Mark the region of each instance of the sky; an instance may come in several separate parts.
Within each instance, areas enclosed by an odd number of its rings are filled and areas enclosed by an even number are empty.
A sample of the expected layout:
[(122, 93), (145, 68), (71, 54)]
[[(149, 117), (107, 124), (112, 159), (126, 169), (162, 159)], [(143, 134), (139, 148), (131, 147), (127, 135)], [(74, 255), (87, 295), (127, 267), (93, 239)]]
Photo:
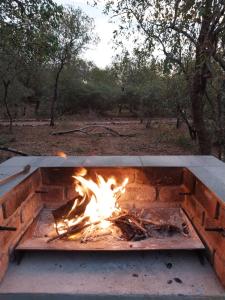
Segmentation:
[(55, 0), (56, 3), (64, 5), (68, 5), (81, 8), (88, 16), (93, 18), (95, 23), (95, 30), (100, 40), (97, 45), (91, 45), (88, 50), (83, 53), (82, 57), (90, 61), (92, 61), (100, 68), (104, 68), (112, 62), (112, 58), (115, 54), (115, 50), (112, 49), (113, 44), (112, 40), (113, 36), (113, 32), (116, 28), (116, 24), (109, 23), (109, 17), (105, 16), (102, 12), (101, 7), (92, 7), (87, 4), (87, 0)]

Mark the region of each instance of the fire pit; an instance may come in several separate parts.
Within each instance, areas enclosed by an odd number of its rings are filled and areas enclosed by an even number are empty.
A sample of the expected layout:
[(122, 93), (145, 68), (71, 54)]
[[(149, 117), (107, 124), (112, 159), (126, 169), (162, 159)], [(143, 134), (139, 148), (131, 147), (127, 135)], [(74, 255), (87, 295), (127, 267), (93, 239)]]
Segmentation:
[(42, 179), (39, 188), (33, 192), (39, 195), (44, 206), (40, 213), (17, 246), (16, 250), (101, 250), (108, 251), (164, 249), (203, 249), (204, 247), (187, 216), (181, 206), (185, 196), (190, 192), (184, 184), (185, 176), (188, 176), (188, 170), (181, 168), (142, 168), (65, 168), (42, 168), (38, 170)]
[(114, 252), (129, 251), (175, 251), (204, 251), (211, 262), (222, 284), (225, 284), (225, 222), (225, 204), (221, 198), (225, 185), (219, 185), (219, 178), (211, 175), (216, 168), (221, 172), (225, 172), (225, 165), (212, 157), (95, 157), (65, 158), (51, 157), (47, 158), (39, 157), (15, 158), (3, 163), (0, 169), (4, 176), (17, 172), (27, 164), (31, 167), (28, 174), (20, 174), (0, 186), (1, 190), (0, 215), (0, 225), (4, 230), (0, 230), (0, 263), (1, 269), (0, 273), (2, 278), (7, 268), (10, 254), (19, 253), (38, 251), (43, 253), (51, 251), (90, 252)]

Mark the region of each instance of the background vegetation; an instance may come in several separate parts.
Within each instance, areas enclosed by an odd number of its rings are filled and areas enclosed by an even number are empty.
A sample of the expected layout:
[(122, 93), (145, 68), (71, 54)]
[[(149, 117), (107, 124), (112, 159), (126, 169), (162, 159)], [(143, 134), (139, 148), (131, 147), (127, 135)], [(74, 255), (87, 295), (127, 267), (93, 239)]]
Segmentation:
[[(136, 1), (105, 1), (105, 13), (115, 16), (120, 20), (120, 27), (114, 32), (115, 44), (123, 47), (121, 54), (114, 57), (112, 64), (104, 69), (100, 69), (91, 62), (82, 60), (80, 54), (92, 43), (97, 43), (98, 39), (94, 32), (94, 21), (79, 9), (62, 7), (50, 0), (20, 0), (12, 1), (2, 0), (0, 6), (0, 81), (1, 117), (9, 120), (10, 131), (14, 120), (24, 118), (33, 118), (38, 119), (49, 118), (49, 124), (54, 127), (56, 119), (62, 116), (95, 114), (97, 116), (117, 116), (138, 118), (148, 126), (150, 120), (157, 117), (176, 118), (178, 129), (181, 121), (189, 128), (190, 140), (195, 140), (199, 146), (199, 154), (210, 154), (216, 145), (218, 157), (225, 158), (225, 5), (223, 0), (185, 1), (178, 0)], [(132, 36), (137, 47), (130, 53), (122, 41), (126, 36)], [(180, 137), (180, 143), (189, 148), (189, 141)], [(163, 55), (156, 59), (154, 53), (157, 48)]]

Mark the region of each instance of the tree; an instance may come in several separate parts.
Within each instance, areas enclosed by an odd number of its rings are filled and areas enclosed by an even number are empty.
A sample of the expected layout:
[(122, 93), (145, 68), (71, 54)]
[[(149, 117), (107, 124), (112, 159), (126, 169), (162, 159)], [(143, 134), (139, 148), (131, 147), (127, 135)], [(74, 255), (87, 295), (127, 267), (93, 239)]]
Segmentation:
[(10, 86), (17, 77), (25, 70), (34, 66), (34, 61), (38, 61), (40, 64), (44, 62), (54, 47), (54, 37), (49, 34), (49, 28), (55, 28), (58, 19), (61, 13), (61, 6), (57, 6), (52, 0), (17, 0), (13, 1), (1, 1), (0, 6), (0, 76), (4, 89), (3, 103), (4, 103), (10, 123), (10, 130), (12, 130), (12, 124), (13, 120), (8, 103), (8, 94)]
[[(112, 12), (114, 16), (120, 17), (122, 24), (118, 33), (124, 32), (128, 33), (130, 30), (134, 33), (138, 30), (145, 38), (144, 44), (151, 54), (156, 49), (161, 49), (164, 53), (166, 62), (169, 67), (179, 66), (180, 70), (186, 74), (189, 81), (190, 96), (192, 108), (192, 114), (195, 128), (197, 132), (199, 144), (199, 150), (201, 154), (209, 154), (211, 151), (211, 139), (206, 122), (204, 107), (204, 98), (209, 80), (212, 76), (211, 71), (211, 65), (214, 58), (221, 66), (225, 66), (223, 45), (225, 28), (225, 4), (224, 0), (205, 0), (201, 1), (197, 0), (155, 0), (145, 1), (122, 0), (118, 1), (106, 1), (105, 10), (107, 13)], [(187, 72), (187, 63), (192, 56), (196, 57), (195, 58), (191, 74)]]
[(54, 91), (51, 103), (50, 120), (50, 126), (54, 126), (55, 120), (55, 106), (58, 96), (58, 88), (60, 76), (63, 69), (65, 65), (78, 56), (83, 49), (92, 41), (94, 41), (93, 28), (94, 30), (93, 20), (90, 18), (79, 9), (74, 9), (70, 7), (65, 9), (64, 10), (57, 29), (54, 33), (57, 39), (57, 48), (52, 59), (53, 63), (55, 67), (56, 71), (54, 86)]

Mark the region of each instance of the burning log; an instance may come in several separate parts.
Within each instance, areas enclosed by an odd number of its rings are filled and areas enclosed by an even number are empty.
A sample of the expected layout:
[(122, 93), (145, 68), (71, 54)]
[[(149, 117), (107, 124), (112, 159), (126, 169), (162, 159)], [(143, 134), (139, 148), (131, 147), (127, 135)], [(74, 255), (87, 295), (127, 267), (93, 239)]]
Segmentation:
[(63, 219), (68, 219), (68, 220), (76, 218), (81, 215), (82, 215), (84, 211), (89, 200), (85, 197), (82, 197), (78, 195), (78, 196), (75, 197), (67, 202), (63, 205), (53, 211), (52, 213), (54, 217), (56, 223), (61, 221)]
[(68, 228), (67, 231), (64, 232), (47, 240), (47, 243), (52, 242), (52, 241), (66, 237), (69, 235), (74, 234), (81, 231), (82, 230), (91, 225), (91, 223), (85, 223), (90, 219), (87, 217), (85, 217), (81, 219), (80, 222)]

